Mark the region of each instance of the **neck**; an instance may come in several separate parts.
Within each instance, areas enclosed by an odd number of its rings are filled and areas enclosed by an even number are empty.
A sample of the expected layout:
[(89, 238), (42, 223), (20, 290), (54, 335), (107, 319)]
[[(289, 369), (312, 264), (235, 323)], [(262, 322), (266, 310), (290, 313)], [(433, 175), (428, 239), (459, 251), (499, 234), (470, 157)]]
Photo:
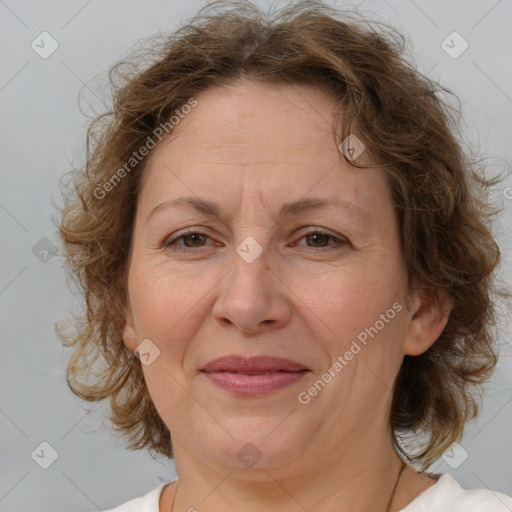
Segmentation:
[[(251, 469), (252, 478), (235, 470), (213, 468), (202, 463), (178, 444), (174, 447), (179, 483), (174, 500), (173, 512), (182, 512), (196, 510), (203, 512), (229, 512), (243, 510), (247, 512), (266, 510), (278, 510), (282, 512), (296, 512), (302, 510), (314, 510), (320, 512), (340, 512), (340, 502), (343, 510), (354, 512), (387, 512), (388, 504), (402, 463), (387, 437), (385, 444), (381, 438), (371, 443), (363, 443), (338, 451), (336, 457), (318, 453), (316, 458), (309, 452), (305, 460), (286, 468)], [(162, 508), (162, 512), (172, 512), (169, 508)]]

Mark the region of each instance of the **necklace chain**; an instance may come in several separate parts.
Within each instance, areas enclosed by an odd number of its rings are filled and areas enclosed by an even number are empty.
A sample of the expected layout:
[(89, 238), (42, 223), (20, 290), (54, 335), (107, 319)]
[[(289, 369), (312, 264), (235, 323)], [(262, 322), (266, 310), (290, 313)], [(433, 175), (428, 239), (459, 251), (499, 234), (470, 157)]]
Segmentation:
[[(400, 477), (406, 466), (403, 460), (393, 487), (391, 495), (389, 499), (387, 507), (385, 512), (390, 512), (391, 505), (395, 494)], [(176, 490), (174, 494), (172, 503), (171, 508), (171, 512), (174, 512), (174, 506), (178, 488), (179, 483), (177, 483)]]
[(406, 465), (402, 460), (401, 465), (401, 466), (396, 479), (394, 485), (386, 510), (386, 512), (390, 512), (391, 506), (396, 490), (400, 477), (406, 466)]

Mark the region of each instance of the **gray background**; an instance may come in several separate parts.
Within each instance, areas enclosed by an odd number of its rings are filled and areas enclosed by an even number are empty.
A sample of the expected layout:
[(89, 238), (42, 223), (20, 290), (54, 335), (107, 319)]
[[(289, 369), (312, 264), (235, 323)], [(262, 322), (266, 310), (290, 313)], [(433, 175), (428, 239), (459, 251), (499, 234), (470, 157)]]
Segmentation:
[[(101, 110), (101, 104), (94, 93), (97, 81), (105, 78), (105, 71), (128, 51), (138, 39), (174, 28), (204, 2), (176, 0), (125, 1), (107, 0), (38, 1), (0, 0), (0, 31), (2, 42), (0, 74), (1, 141), (2, 149), (0, 200), (1, 249), (0, 308), (2, 331), (2, 354), (0, 378), (0, 511), (22, 510), (26, 512), (102, 510), (143, 494), (175, 475), (173, 463), (163, 458), (152, 459), (147, 452), (129, 452), (109, 430), (102, 406), (88, 414), (84, 404), (70, 393), (63, 372), (70, 351), (61, 348), (54, 327), (54, 321), (69, 316), (74, 302), (58, 257), (51, 254), (56, 214), (51, 201), (60, 202), (58, 180), (66, 171), (83, 162), (86, 121), (78, 106), (78, 93), (82, 92), (82, 107)], [(374, 17), (399, 27), (409, 39), (418, 69), (453, 89), (461, 99), (467, 134), (475, 149), (490, 158), (492, 170), (505, 172), (511, 159), (512, 70), (509, 62), (512, 51), (512, 4), (511, 0), (435, 1), (363, 1), (361, 7)], [(461, 444), (469, 457), (456, 469), (441, 458), (430, 470), (450, 473), (466, 488), (488, 487), (512, 495), (512, 350), (509, 341), (512, 327), (503, 316), (500, 367), (486, 391), (482, 415), (469, 428)], [(510, 177), (496, 190), (495, 200), (505, 207), (496, 227), (504, 253), (504, 280), (511, 281), (512, 239), (511, 235), (512, 201), (505, 198), (505, 189), (512, 184)], [(45, 60), (31, 48), (31, 42), (45, 30), (58, 42), (58, 49)], [(448, 55), (440, 44), (455, 30), (470, 44), (467, 50), (456, 59)], [(49, 443), (59, 456), (47, 470), (39, 466), (31, 456), (43, 441)], [(461, 461), (461, 449), (449, 460), (454, 467)], [(456, 50), (461, 42), (448, 43)]]

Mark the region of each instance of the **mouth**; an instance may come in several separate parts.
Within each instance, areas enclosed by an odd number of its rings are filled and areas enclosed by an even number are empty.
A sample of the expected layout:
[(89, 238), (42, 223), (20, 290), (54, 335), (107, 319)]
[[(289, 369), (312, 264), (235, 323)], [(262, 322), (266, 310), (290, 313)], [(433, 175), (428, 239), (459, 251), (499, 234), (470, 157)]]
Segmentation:
[(266, 395), (288, 386), (303, 378), (310, 370), (303, 365), (291, 360), (269, 356), (260, 356), (249, 358), (243, 356), (236, 355), (219, 358), (209, 363), (200, 371), (214, 384), (236, 396), (259, 396)]

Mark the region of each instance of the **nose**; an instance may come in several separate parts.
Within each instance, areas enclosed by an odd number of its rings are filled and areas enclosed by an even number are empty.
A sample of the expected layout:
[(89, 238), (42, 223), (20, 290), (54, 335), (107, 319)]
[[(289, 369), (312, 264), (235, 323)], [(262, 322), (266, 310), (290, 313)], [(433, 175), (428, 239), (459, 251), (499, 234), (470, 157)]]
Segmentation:
[(255, 334), (281, 328), (289, 322), (291, 315), (291, 309), (288, 297), (289, 290), (277, 273), (273, 271), (270, 265), (268, 255), (265, 249), (254, 261), (248, 262), (235, 251), (231, 268), (225, 278), (221, 280), (219, 295), (214, 305), (212, 313), (215, 320), (225, 327), (231, 326), (245, 333)]

